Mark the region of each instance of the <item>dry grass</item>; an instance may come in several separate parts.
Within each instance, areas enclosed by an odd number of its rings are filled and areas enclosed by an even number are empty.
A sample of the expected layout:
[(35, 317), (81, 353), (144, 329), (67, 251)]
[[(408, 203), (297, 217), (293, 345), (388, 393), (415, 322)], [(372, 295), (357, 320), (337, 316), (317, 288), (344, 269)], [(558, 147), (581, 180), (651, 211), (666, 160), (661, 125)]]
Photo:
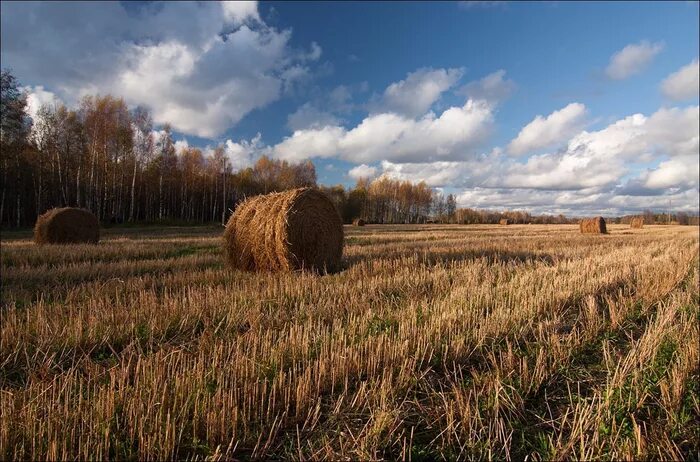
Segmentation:
[(305, 273), (249, 273), (225, 269), (218, 229), (106, 232), (101, 244), (38, 249), (26, 238), (2, 242), (2, 308), (0, 312), (0, 459), (203, 459), (258, 458), (360, 460), (381, 459), (681, 459), (691, 457), (700, 449), (698, 244), (697, 227), (655, 226), (632, 232), (624, 225), (610, 225), (606, 236), (582, 236), (576, 226), (347, 226), (344, 271), (323, 277)]

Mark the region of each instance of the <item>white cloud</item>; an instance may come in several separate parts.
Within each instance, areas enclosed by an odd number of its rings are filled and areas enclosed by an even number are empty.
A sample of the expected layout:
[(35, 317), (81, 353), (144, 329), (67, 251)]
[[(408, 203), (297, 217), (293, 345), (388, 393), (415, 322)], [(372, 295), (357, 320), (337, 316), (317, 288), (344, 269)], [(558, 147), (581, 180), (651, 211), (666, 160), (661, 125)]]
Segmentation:
[(377, 168), (366, 164), (362, 164), (353, 168), (348, 171), (348, 176), (356, 180), (363, 179), (363, 178), (368, 179), (374, 178), (377, 174)]
[[(499, 169), (501, 176), (492, 176), (491, 185), (498, 187), (549, 189), (578, 189), (594, 187), (610, 187), (618, 183), (634, 164), (648, 163), (662, 157), (674, 157), (681, 156), (698, 158), (698, 139), (699, 107), (682, 108), (662, 108), (647, 118), (639, 113), (622, 119), (598, 131), (592, 132), (583, 131), (571, 138), (565, 151), (532, 156), (524, 163), (514, 163)], [(668, 169), (677, 164), (670, 164)]]
[(700, 123), (700, 106), (691, 106), (686, 108), (662, 108), (650, 116), (647, 123), (645, 141), (649, 144), (649, 149), (653, 149), (655, 153), (661, 153), (670, 156), (680, 156), (693, 155), (698, 156), (700, 141), (700, 134), (698, 130)]
[[(567, 191), (571, 194), (586, 191), (609, 192), (620, 185), (624, 177), (637, 167), (665, 159), (658, 167), (627, 183), (628, 195), (660, 195), (659, 188), (697, 188), (698, 142), (697, 126), (700, 112), (697, 106), (686, 108), (662, 108), (647, 118), (641, 114), (635, 114), (615, 122), (597, 132), (582, 131), (571, 138), (565, 149), (558, 152), (531, 156), (524, 162), (516, 162), (497, 148), (489, 154), (473, 156), (467, 160), (405, 163), (382, 162), (383, 174), (399, 180), (424, 181), (432, 187), (475, 188), (526, 191)], [(558, 196), (569, 201), (570, 196)], [(540, 195), (536, 197), (555, 197)]]
[(672, 100), (681, 101), (698, 97), (700, 85), (700, 66), (697, 57), (692, 62), (669, 75), (661, 84), (661, 89), (664, 95)]
[(318, 60), (323, 52), (318, 44), (312, 43), (308, 51), (290, 48), (291, 31), (274, 29), (260, 20), (256, 2), (173, 2), (144, 4), (135, 12), (129, 12), (119, 3), (37, 3), (2, 4), (2, 61), (10, 64), (20, 80), (30, 83), (37, 76), (42, 76), (42, 83), (73, 105), (86, 93), (111, 93), (123, 97), (129, 105), (143, 104), (151, 108), (155, 123), (169, 122), (176, 131), (204, 137), (215, 137), (237, 123), (252, 110), (263, 107), (278, 99), (283, 91), (290, 91), (312, 78), (311, 62)]
[(227, 1), (222, 1), (221, 3), (223, 11), (223, 15), (226, 21), (238, 25), (249, 19), (260, 21), (259, 13), (258, 13), (256, 1), (237, 1), (229, 0)]
[(546, 117), (539, 115), (522, 129), (514, 140), (510, 142), (508, 149), (512, 154), (521, 154), (548, 147), (566, 140), (576, 132), (582, 128), (586, 112), (585, 106), (580, 103), (571, 103), (565, 107), (552, 113)]
[(229, 139), (224, 144), (225, 153), (234, 172), (235, 171), (251, 167), (264, 151), (264, 147), (261, 141), (261, 135), (259, 132), (255, 137), (250, 140), (242, 140), (237, 143)]
[(415, 183), (423, 181), (429, 186), (434, 187), (457, 186), (470, 179), (469, 175), (469, 167), (470, 163), (466, 161), (439, 161), (427, 163), (395, 163), (388, 161), (382, 161), (383, 174), (393, 179), (403, 180), (407, 180)]
[(606, 69), (606, 73), (609, 78), (616, 80), (622, 80), (627, 78), (644, 70), (651, 61), (664, 47), (663, 43), (651, 43), (647, 41), (642, 41), (636, 44), (631, 44), (626, 46), (621, 50), (613, 54)]
[(43, 86), (38, 86), (34, 87), (25, 87), (21, 89), (27, 93), (27, 107), (26, 105), (27, 114), (35, 121), (40, 108), (45, 105), (50, 106), (50, 105), (63, 104), (63, 102), (52, 92), (45, 90)]
[(369, 163), (379, 160), (390, 160), (396, 162), (408, 162), (455, 159), (468, 157), (489, 134), (493, 120), (493, 107), (486, 102), (469, 100), (461, 107), (452, 107), (444, 111), (439, 117), (431, 113), (418, 120), (391, 113), (377, 114), (366, 117), (360, 124), (349, 130), (339, 126), (327, 126), (320, 128), (297, 131), (272, 148), (275, 156), (292, 161), (316, 157), (326, 158), (337, 157), (356, 163)]
[(441, 94), (456, 84), (463, 75), (463, 69), (440, 69), (422, 68), (411, 73), (403, 80), (390, 84), (385, 90), (380, 103), (375, 107), (375, 112), (392, 112), (409, 117), (417, 117), (427, 112), (439, 98)]
[(182, 139), (174, 142), (174, 146), (175, 152), (178, 155), (182, 154), (182, 152), (190, 147), (188, 142), (187, 139)]
[(306, 103), (301, 106), (293, 113), (288, 116), (287, 122), (287, 126), (290, 130), (295, 131), (312, 128), (321, 128), (327, 126), (339, 125), (339, 119), (332, 114), (321, 110), (317, 108), (310, 103)]
[(458, 93), (465, 95), (473, 99), (484, 99), (493, 102), (500, 102), (507, 98), (514, 90), (516, 86), (513, 80), (505, 79), (505, 70), (501, 69), (486, 76), (479, 80), (470, 82), (461, 88)]
[(686, 155), (677, 157), (660, 163), (658, 167), (644, 175), (643, 179), (645, 187), (653, 189), (678, 188), (688, 188), (697, 187), (700, 174), (700, 165), (697, 154), (693, 155)]
[(483, 208), (501, 210), (521, 210), (536, 214), (564, 214), (571, 217), (599, 215), (612, 216), (623, 214), (639, 213), (647, 209), (656, 210), (667, 210), (670, 202), (674, 211), (698, 212), (698, 189), (687, 189), (654, 196), (632, 196), (603, 191), (595, 188), (577, 191), (548, 191), (540, 190), (472, 188), (457, 195), (458, 207)]

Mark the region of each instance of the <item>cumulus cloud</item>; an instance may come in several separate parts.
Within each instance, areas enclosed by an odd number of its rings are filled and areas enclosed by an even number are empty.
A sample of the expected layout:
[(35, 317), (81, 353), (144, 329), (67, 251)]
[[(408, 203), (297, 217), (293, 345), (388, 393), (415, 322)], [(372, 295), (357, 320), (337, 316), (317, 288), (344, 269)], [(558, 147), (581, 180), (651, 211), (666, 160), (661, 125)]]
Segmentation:
[[(525, 163), (514, 163), (500, 169), (501, 177), (494, 177), (495, 186), (542, 189), (578, 189), (594, 187), (610, 187), (618, 183), (634, 163), (648, 163), (660, 158), (683, 156), (686, 160), (694, 155), (697, 164), (699, 107), (684, 108), (663, 108), (648, 117), (638, 114), (626, 117), (598, 131), (590, 132), (584, 131), (571, 138), (565, 150), (530, 157)], [(648, 187), (659, 187), (650, 183)]]
[(362, 164), (353, 168), (348, 171), (348, 176), (356, 180), (363, 179), (369, 179), (374, 178), (377, 174), (377, 168), (366, 164)]
[(43, 105), (49, 106), (63, 103), (60, 98), (59, 98), (52, 92), (45, 90), (43, 86), (38, 86), (34, 87), (24, 87), (22, 90), (27, 93), (27, 107), (26, 105), (27, 114), (35, 121), (38, 113)]
[(586, 113), (586, 109), (584, 105), (580, 103), (571, 103), (565, 107), (552, 113), (546, 117), (539, 115), (532, 121), (522, 128), (516, 138), (511, 141), (508, 147), (509, 152), (517, 155), (548, 147), (566, 140), (576, 132), (582, 128)]
[(244, 1), (226, 0), (228, 1), (221, 1), (223, 13), (225, 20), (234, 24), (238, 25), (250, 18), (260, 21), (259, 14), (257, 8), (257, 2), (253, 1)]
[(224, 150), (230, 165), (234, 171), (251, 167), (262, 154), (265, 148), (262, 142), (262, 137), (259, 132), (250, 140), (241, 139), (238, 143), (229, 139), (224, 143)]
[(422, 115), (431, 108), (434, 103), (440, 98), (441, 94), (454, 86), (463, 75), (463, 69), (440, 69), (422, 68), (408, 74), (405, 79), (391, 84), (386, 88), (380, 102), (374, 106), (374, 112), (392, 112), (409, 117), (416, 117)]
[(663, 50), (664, 45), (661, 43), (651, 43), (647, 41), (642, 41), (636, 44), (631, 44), (626, 46), (621, 50), (613, 54), (607, 67), (605, 72), (608, 77), (615, 80), (622, 80), (627, 78), (644, 70), (657, 54)]
[(486, 76), (479, 80), (470, 82), (459, 89), (458, 93), (473, 99), (482, 99), (494, 102), (499, 102), (505, 100), (515, 90), (515, 81), (505, 78), (506, 71), (501, 69)]
[(700, 164), (698, 161), (698, 156), (696, 155), (686, 155), (680, 156), (661, 162), (658, 167), (643, 175), (643, 183), (646, 188), (654, 189), (671, 188), (688, 188), (697, 186), (700, 173)]
[(673, 100), (680, 101), (697, 98), (699, 94), (700, 82), (700, 66), (697, 57), (692, 62), (669, 75), (661, 84), (662, 93), (667, 97)]
[(612, 215), (639, 213), (647, 209), (657, 210), (667, 209), (670, 200), (675, 211), (697, 212), (698, 197), (697, 189), (689, 189), (673, 191), (660, 195), (640, 196), (621, 194), (617, 191), (607, 191), (594, 188), (576, 191), (552, 191), (542, 190), (473, 188), (457, 195), (458, 205), (462, 207), (517, 210), (523, 210), (535, 214), (564, 214), (568, 216)]
[(462, 107), (451, 107), (438, 116), (430, 113), (417, 120), (393, 113), (371, 114), (355, 127), (349, 130), (340, 126), (327, 126), (320, 128), (296, 131), (273, 148), (274, 156), (293, 161), (317, 157), (321, 158), (336, 157), (355, 163), (369, 163), (379, 160), (390, 160), (396, 162), (411, 162), (437, 160), (445, 160), (468, 157), (489, 134), (493, 120), (493, 107), (485, 101), (468, 100)]
[(320, 128), (331, 125), (331, 126), (339, 124), (339, 119), (331, 113), (318, 109), (310, 103), (306, 103), (301, 106), (293, 113), (288, 116), (287, 122), (287, 126), (290, 130), (294, 131), (312, 128)]
[(292, 49), (290, 45), (291, 31), (272, 28), (261, 20), (255, 2), (178, 2), (145, 4), (135, 12), (128, 12), (118, 2), (100, 3), (37, 3), (2, 4), (2, 60), (11, 65), (19, 78), (29, 83), (40, 75), (44, 84), (73, 104), (85, 93), (112, 93), (124, 97), (128, 104), (143, 104), (151, 108), (155, 123), (169, 122), (177, 131), (204, 137), (215, 137), (239, 121), (251, 111), (277, 100), (282, 92), (310, 79), (310, 64), (321, 57), (321, 47), (313, 42), (307, 50)]
[[(685, 207), (691, 207), (693, 197), (697, 197), (698, 179), (698, 125), (700, 109), (696, 106), (687, 108), (663, 108), (648, 116), (634, 114), (617, 121), (598, 131), (583, 131), (573, 136), (561, 151), (532, 156), (524, 162), (517, 162), (497, 149), (488, 154), (473, 156), (467, 160), (405, 163), (382, 162), (382, 174), (394, 178), (413, 181), (424, 181), (432, 187), (471, 188), (460, 196), (464, 206), (522, 208), (550, 213), (577, 213), (606, 210), (610, 213), (633, 209), (641, 204), (641, 198), (679, 193)], [(642, 166), (657, 163), (656, 167), (649, 169), (625, 182), (624, 178)], [(626, 196), (626, 202), (615, 198)]]

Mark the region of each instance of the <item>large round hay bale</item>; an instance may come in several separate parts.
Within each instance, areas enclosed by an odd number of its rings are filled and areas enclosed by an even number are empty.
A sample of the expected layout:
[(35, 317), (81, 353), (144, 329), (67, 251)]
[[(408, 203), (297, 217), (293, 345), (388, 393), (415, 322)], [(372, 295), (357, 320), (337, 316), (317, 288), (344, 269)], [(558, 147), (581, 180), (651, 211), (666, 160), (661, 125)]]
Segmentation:
[(632, 228), (639, 229), (643, 228), (644, 222), (644, 217), (633, 217), (631, 220), (630, 227)]
[(360, 218), (353, 220), (353, 225), (356, 226), (365, 226), (366, 222), (362, 219)]
[(508, 219), (503, 218), (499, 220), (499, 224), (502, 225), (508, 225), (510, 224)]
[(585, 219), (581, 220), (580, 225), (580, 229), (581, 233), (600, 234), (607, 234), (606, 224), (604, 218), (599, 216), (599, 217)]
[(224, 242), (227, 261), (234, 268), (250, 271), (289, 271), (303, 269), (308, 269), (321, 272), (337, 270), (340, 266), (343, 247), (343, 230), (342, 221), (333, 203), (324, 193), (312, 188), (301, 188), (293, 190), (253, 197), (239, 205), (227, 223), (224, 235)]
[(34, 230), (34, 241), (38, 244), (58, 244), (91, 243), (95, 244), (99, 241), (100, 233), (99, 222), (96, 216), (88, 210), (80, 208), (66, 207), (52, 209), (39, 216), (36, 222)]

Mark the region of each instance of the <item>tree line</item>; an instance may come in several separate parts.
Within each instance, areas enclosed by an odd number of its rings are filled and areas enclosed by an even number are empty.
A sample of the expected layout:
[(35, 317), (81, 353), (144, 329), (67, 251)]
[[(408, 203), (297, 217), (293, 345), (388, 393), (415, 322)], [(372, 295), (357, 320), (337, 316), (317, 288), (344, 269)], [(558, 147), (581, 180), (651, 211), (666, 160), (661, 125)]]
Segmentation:
[[(152, 222), (224, 223), (240, 201), (250, 196), (306, 186), (318, 187), (315, 167), (311, 161), (294, 164), (263, 156), (251, 167), (234, 171), (222, 145), (206, 150), (188, 146), (177, 151), (171, 128), (167, 123), (156, 132), (150, 111), (140, 106), (130, 110), (123, 99), (110, 96), (85, 96), (76, 108), (55, 104), (41, 106), (33, 119), (28, 115), (26, 96), (10, 71), (2, 71), (2, 119), (0, 135), (2, 154), (0, 169), (2, 188), (0, 199), (0, 224), (13, 227), (32, 226), (40, 214), (53, 207), (71, 206), (84, 207), (94, 212), (103, 223)], [(332, 199), (346, 223), (360, 217), (371, 223), (424, 223), (433, 212), (454, 214), (457, 202), (452, 194), (446, 199), (421, 182), (417, 184), (385, 178), (361, 180), (347, 192), (343, 186), (321, 187)]]
[[(156, 131), (150, 112), (144, 107), (128, 108), (123, 99), (110, 96), (85, 96), (75, 109), (57, 104), (43, 105), (32, 119), (27, 112), (27, 96), (14, 76), (7, 69), (1, 72), (0, 169), (0, 225), (7, 227), (32, 226), (40, 214), (53, 207), (72, 206), (88, 208), (104, 223), (147, 222), (170, 223), (225, 223), (237, 204), (249, 196), (307, 186), (318, 187), (328, 194), (347, 224), (360, 217), (369, 223), (498, 223), (502, 217), (513, 223), (575, 223), (576, 219), (563, 216), (535, 216), (519, 211), (499, 212), (458, 207), (456, 198), (453, 194), (444, 195), (421, 182), (416, 184), (384, 177), (373, 180), (361, 179), (352, 189), (341, 186), (318, 186), (314, 164), (310, 161), (294, 164), (262, 156), (251, 167), (234, 170), (222, 145), (207, 150), (186, 146), (178, 151), (169, 124)], [(697, 223), (697, 218), (682, 214), (655, 214), (649, 211), (644, 214), (646, 223), (662, 222)], [(622, 223), (630, 217), (615, 218)]]

